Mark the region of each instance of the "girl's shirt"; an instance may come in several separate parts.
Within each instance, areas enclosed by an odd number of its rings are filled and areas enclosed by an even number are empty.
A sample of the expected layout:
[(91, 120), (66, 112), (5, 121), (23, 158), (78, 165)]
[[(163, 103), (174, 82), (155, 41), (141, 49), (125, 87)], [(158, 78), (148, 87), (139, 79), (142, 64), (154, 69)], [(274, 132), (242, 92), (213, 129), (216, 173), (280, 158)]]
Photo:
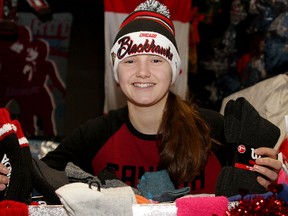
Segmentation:
[[(81, 126), (70, 135), (63, 140), (56, 150), (48, 153), (42, 160), (47, 163), (50, 167), (61, 170), (64, 170), (67, 163), (71, 161), (85, 171), (97, 176), (99, 172), (106, 168), (112, 169), (120, 180), (133, 187), (137, 187), (138, 181), (145, 172), (157, 171), (157, 167), (159, 159), (159, 155), (157, 145), (157, 139), (156, 135), (148, 135), (140, 133), (134, 128), (129, 120), (127, 107), (107, 113), (109, 114), (90, 120), (85, 124)], [(214, 152), (210, 155), (205, 168), (192, 182), (188, 182), (178, 187), (190, 186), (191, 192), (195, 194), (204, 193), (214, 193), (217, 178), (222, 166), (226, 164), (227, 160), (225, 157), (226, 154), (225, 145), (215, 145)], [(201, 113), (210, 126), (213, 138), (220, 142), (223, 141), (223, 117), (216, 112), (203, 109), (199, 109)]]

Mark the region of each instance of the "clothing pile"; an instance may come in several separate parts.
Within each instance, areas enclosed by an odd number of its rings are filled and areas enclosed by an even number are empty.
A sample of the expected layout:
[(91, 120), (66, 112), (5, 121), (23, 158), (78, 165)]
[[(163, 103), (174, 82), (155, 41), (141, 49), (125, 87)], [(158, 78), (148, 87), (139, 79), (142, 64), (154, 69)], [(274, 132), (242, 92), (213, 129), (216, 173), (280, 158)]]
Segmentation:
[[(106, 168), (96, 176), (87, 173), (69, 161), (64, 171), (54, 170), (41, 160), (31, 157), (28, 140), (24, 137), (19, 121), (10, 119), (9, 112), (5, 109), (0, 109), (0, 150), (1, 162), (11, 171), (7, 176), (11, 179), (5, 191), (0, 193), (0, 214), (7, 216), (8, 212), (19, 215), (28, 215), (28, 205), (36, 205), (31, 196), (33, 189), (40, 193), (47, 205), (63, 205), (68, 215), (93, 215), (96, 211), (98, 215), (118, 215), (133, 216), (133, 204), (149, 204), (174, 203), (177, 207), (177, 215), (184, 216), (192, 212), (198, 215), (206, 215), (213, 212), (222, 215), (228, 210), (228, 201), (233, 202), (256, 197), (267, 200), (273, 198), (282, 202), (285, 212), (288, 201), (287, 192), (288, 188), (284, 180), (282, 186), (268, 193), (256, 183), (257, 175), (248, 168), (254, 164), (249, 164), (251, 160), (240, 155), (239, 145), (243, 145), (248, 150), (262, 146), (273, 147), (279, 137), (279, 128), (259, 115), (253, 106), (244, 98), (228, 101), (224, 114), (224, 128), (226, 141), (235, 148), (235, 158), (232, 166), (223, 167), (217, 183), (216, 196), (208, 196), (193, 197), (189, 196), (190, 187), (176, 188), (172, 182), (167, 171), (163, 170), (152, 172), (145, 172), (138, 182), (137, 188), (130, 187), (116, 177), (112, 170)], [(239, 193), (239, 189), (246, 189), (246, 197)]]

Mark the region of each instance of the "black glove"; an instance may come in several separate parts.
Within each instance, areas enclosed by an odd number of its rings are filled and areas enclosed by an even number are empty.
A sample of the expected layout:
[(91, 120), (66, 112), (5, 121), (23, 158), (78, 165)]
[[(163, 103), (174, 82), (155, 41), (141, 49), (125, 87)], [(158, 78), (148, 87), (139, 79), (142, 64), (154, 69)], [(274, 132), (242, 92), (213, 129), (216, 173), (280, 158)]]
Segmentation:
[[(234, 162), (231, 166), (222, 168), (217, 181), (215, 194), (217, 195), (232, 196), (238, 194), (240, 189), (245, 190), (249, 193), (262, 193), (266, 192), (264, 187), (259, 184), (256, 178), (261, 174), (249, 170), (249, 167), (252, 167), (255, 159), (251, 157), (253, 150), (259, 147), (268, 147), (273, 148), (279, 139), (280, 133), (280, 129), (266, 119), (260, 116), (256, 110), (245, 98), (241, 97), (236, 100), (230, 100), (225, 107), (224, 116), (224, 131), (226, 142), (233, 146), (234, 150)], [(243, 168), (236, 168), (241, 167)]]

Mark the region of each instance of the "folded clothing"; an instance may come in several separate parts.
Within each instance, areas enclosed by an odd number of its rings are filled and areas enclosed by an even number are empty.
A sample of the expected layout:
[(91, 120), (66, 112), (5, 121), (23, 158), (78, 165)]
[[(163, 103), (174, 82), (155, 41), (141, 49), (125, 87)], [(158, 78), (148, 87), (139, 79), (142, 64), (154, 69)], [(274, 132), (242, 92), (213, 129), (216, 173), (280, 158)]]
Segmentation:
[(175, 187), (171, 180), (167, 171), (165, 170), (159, 170), (161, 171), (151, 172), (145, 172), (143, 176), (139, 179), (138, 188), (142, 196), (143, 196), (154, 201), (164, 202), (168, 202), (175, 201), (175, 199), (187, 194), (190, 192), (190, 187), (185, 187), (177, 189)]
[(77, 166), (73, 163), (72, 162), (68, 162), (65, 168), (65, 172), (68, 178), (70, 183), (77, 182), (90, 183), (91, 181), (95, 182), (96, 180), (101, 186), (101, 182), (99, 178), (98, 180), (98, 177), (88, 173), (84, 171), (78, 166)]
[[(110, 172), (108, 168), (103, 169), (98, 175), (99, 176), (95, 176), (91, 174), (86, 172), (71, 162), (68, 162), (66, 166), (65, 171), (70, 183), (76, 182), (80, 182), (89, 184), (91, 182), (97, 182), (101, 187), (101, 188), (122, 187), (129, 186), (123, 182), (117, 178), (117, 177), (111, 170)], [(140, 194), (140, 193), (136, 188), (132, 188), (135, 194), (141, 195)]]
[(56, 193), (60, 199), (61, 202), (68, 213), (70, 215), (80, 216), (85, 215), (111, 216), (117, 215), (122, 216), (133, 216), (132, 205), (136, 203), (136, 199), (133, 191), (131, 187), (106, 188), (102, 188), (89, 185), (84, 183), (79, 182), (77, 183), (71, 183), (63, 186), (56, 190)]
[(209, 197), (203, 196), (204, 197), (199, 196), (195, 197), (191, 196), (187, 196), (185, 197), (179, 198), (175, 201), (177, 209), (177, 216), (189, 216), (193, 215), (202, 216), (209, 216), (213, 215), (222, 216), (226, 215), (226, 211), (228, 210), (228, 201), (227, 197), (221, 196), (216, 197), (208, 196)]

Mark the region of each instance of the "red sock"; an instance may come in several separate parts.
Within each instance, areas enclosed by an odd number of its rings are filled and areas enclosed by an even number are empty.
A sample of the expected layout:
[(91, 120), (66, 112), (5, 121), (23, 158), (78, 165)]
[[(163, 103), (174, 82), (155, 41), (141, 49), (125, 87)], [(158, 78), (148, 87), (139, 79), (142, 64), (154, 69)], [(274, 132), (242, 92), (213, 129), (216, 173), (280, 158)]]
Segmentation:
[(15, 127), (12, 123), (9, 112), (5, 109), (0, 109), (0, 157), (1, 163), (5, 165), (10, 171), (7, 176), (11, 179), (9, 183), (4, 191), (0, 192), (0, 199), (2, 198), (11, 200), (20, 201), (19, 193), (21, 193), (22, 176), (21, 161), (21, 151), (19, 145)]

